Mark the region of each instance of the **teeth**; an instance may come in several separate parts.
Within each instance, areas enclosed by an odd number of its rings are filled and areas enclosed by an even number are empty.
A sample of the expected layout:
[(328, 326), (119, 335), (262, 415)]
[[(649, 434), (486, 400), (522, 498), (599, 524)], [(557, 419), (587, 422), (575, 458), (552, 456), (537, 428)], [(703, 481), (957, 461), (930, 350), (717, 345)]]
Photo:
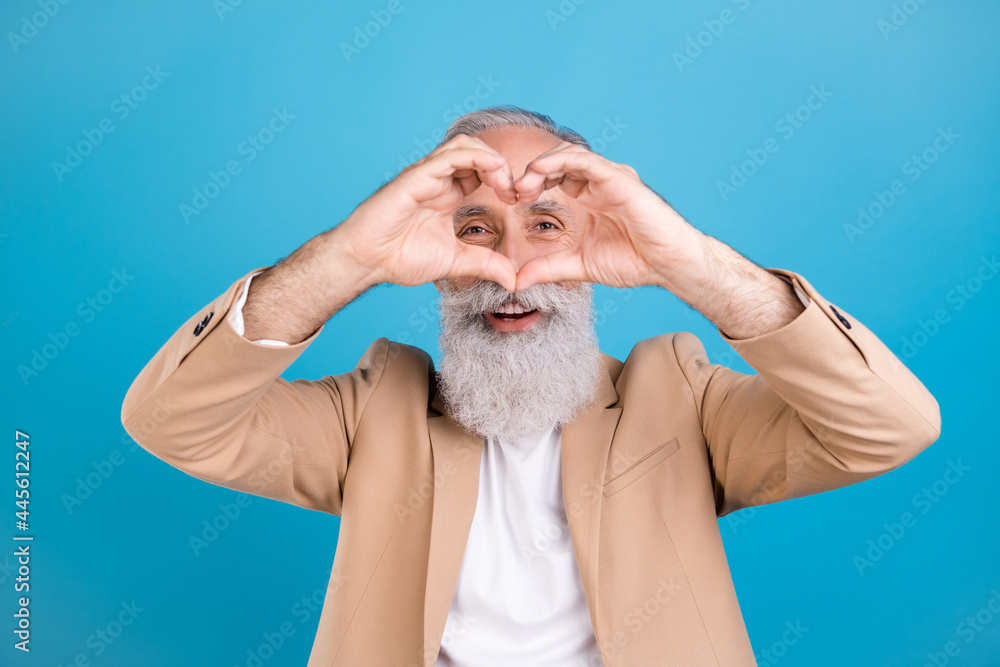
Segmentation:
[(515, 314), (522, 314), (529, 311), (520, 304), (515, 302), (513, 303), (509, 302), (499, 307), (495, 312), (502, 314), (514, 315)]

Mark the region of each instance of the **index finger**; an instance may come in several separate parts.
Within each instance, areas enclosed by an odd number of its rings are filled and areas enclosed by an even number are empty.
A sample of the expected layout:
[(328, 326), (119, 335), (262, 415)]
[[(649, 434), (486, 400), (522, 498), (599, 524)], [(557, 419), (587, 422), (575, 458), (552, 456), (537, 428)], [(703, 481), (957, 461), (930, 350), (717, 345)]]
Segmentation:
[(505, 203), (515, 203), (517, 196), (511, 170), (509, 165), (504, 157), (483, 143), (482, 147), (472, 146), (452, 148), (433, 156), (425, 162), (420, 171), (438, 181), (443, 178), (452, 177), (458, 184), (464, 195), (468, 195), (484, 183), (491, 187)]
[(611, 162), (594, 153), (576, 145), (568, 144), (543, 154), (528, 164), (523, 175), (515, 181), (514, 186), (520, 202), (529, 202), (535, 200), (545, 190), (559, 186), (572, 197), (577, 197), (588, 183), (599, 185), (621, 175)]

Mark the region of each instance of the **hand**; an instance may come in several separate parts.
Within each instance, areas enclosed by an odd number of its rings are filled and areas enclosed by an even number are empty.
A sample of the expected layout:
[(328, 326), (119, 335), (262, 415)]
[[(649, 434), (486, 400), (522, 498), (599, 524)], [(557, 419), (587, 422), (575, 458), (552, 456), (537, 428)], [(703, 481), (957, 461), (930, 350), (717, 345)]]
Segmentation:
[(578, 225), (579, 241), (574, 247), (533, 258), (521, 266), (516, 282), (518, 291), (540, 282), (575, 281), (595, 282), (615, 287), (654, 285), (663, 286), (706, 316), (726, 335), (733, 339), (751, 338), (778, 329), (796, 318), (805, 308), (785, 281), (745, 258), (725, 244), (696, 230), (640, 180), (634, 168), (614, 163), (579, 146), (565, 142), (530, 162), (514, 186), (520, 203), (536, 200), (544, 190), (556, 187), (577, 200), (586, 211), (582, 224)]
[(516, 282), (516, 270), (508, 258), (490, 249), (465, 243), (456, 237), (453, 224), (453, 214), (467, 195), (483, 184), (493, 188), (499, 198), (506, 203), (516, 202), (511, 171), (504, 157), (479, 139), (466, 135), (458, 135), (407, 168), (365, 201), (335, 230), (347, 245), (352, 260), (370, 272), (374, 283), (387, 282), (403, 285), (418, 285), (440, 279), (470, 276), (495, 281), (513, 292)]
[(542, 282), (575, 281), (593, 282), (620, 288), (651, 284), (669, 286), (672, 271), (702, 261), (704, 236), (677, 214), (666, 201), (646, 186), (632, 167), (612, 162), (576, 144), (564, 142), (532, 161), (513, 185), (520, 202), (534, 202), (545, 190), (556, 187), (577, 200), (586, 210), (585, 218), (578, 223), (579, 242), (573, 247), (529, 260), (520, 268), (517, 278), (517, 291)]

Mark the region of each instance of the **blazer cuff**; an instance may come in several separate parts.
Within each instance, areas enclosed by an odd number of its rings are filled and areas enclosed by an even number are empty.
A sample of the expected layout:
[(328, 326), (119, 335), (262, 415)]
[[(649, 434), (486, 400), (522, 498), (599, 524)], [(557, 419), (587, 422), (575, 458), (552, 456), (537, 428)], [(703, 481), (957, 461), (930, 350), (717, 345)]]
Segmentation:
[(790, 321), (777, 329), (754, 337), (742, 339), (731, 339), (721, 329), (717, 329), (724, 340), (735, 348), (743, 348), (752, 353), (753, 349), (779, 343), (779, 339), (802, 334), (802, 330), (810, 324), (818, 324), (825, 329), (829, 320), (850, 339), (849, 331), (855, 326), (844, 314), (843, 310), (835, 307), (820, 296), (816, 290), (800, 274), (780, 269), (766, 269), (790, 285), (806, 309)]
[(288, 367), (323, 330), (323, 326), (306, 339), (294, 345), (275, 346), (259, 344), (246, 339), (235, 330), (229, 318), (231, 310), (243, 292), (248, 278), (267, 267), (262, 267), (247, 274), (231, 285), (229, 289), (200, 310), (178, 329), (146, 365), (134, 381), (127, 393), (122, 408), (123, 422), (143, 406), (169, 378), (175, 374), (192, 352), (205, 348), (212, 351), (199, 357), (206, 362), (219, 372), (227, 368), (256, 369), (259, 375), (277, 377)]
[(790, 276), (772, 270), (771, 273), (782, 279), (792, 287), (796, 295), (799, 299), (803, 306), (808, 307), (810, 303), (808, 295), (804, 293), (800, 286)]
[(809, 302), (804, 311), (791, 321), (773, 331), (748, 339), (731, 339), (719, 330), (723, 339), (772, 386), (781, 386), (785, 377), (807, 375), (818, 370), (817, 378), (856, 374), (852, 369), (865, 367), (887, 384), (920, 415), (928, 432), (940, 433), (940, 414), (937, 402), (924, 386), (898, 358), (876, 335), (844, 309), (828, 301), (802, 276), (794, 272), (773, 268), (768, 270), (789, 282), (809, 298)]

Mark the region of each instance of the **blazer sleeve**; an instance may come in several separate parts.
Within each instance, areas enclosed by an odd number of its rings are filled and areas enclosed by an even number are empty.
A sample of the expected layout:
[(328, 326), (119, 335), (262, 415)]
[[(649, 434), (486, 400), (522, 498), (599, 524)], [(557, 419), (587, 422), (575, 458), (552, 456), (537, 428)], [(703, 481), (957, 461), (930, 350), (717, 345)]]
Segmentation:
[(228, 316), (248, 277), (257, 271), (247, 274), (185, 323), (144, 367), (127, 392), (122, 407), (122, 422), (127, 432), (146, 450), (169, 464), (197, 478), (232, 489), (336, 515), (341, 513), (343, 488), (352, 441), (366, 405), (376, 387), (387, 362), (389, 343), (384, 337), (374, 342), (351, 372), (314, 381), (281, 379), (280, 375), (319, 334), (322, 328), (300, 344), (284, 346), (259, 345), (244, 338), (234, 330)]
[(720, 334), (758, 374), (750, 376), (710, 362), (701, 343), (692, 333), (678, 333), (674, 338), (675, 353), (694, 394), (711, 463), (717, 512), (720, 517), (742, 508), (818, 493), (866, 480), (903, 465), (939, 438), (941, 425), (938, 403), (925, 387), (871, 331), (840, 307), (825, 300), (800, 274), (769, 268), (807, 296), (810, 304), (791, 322), (774, 331), (749, 339), (734, 340)]

